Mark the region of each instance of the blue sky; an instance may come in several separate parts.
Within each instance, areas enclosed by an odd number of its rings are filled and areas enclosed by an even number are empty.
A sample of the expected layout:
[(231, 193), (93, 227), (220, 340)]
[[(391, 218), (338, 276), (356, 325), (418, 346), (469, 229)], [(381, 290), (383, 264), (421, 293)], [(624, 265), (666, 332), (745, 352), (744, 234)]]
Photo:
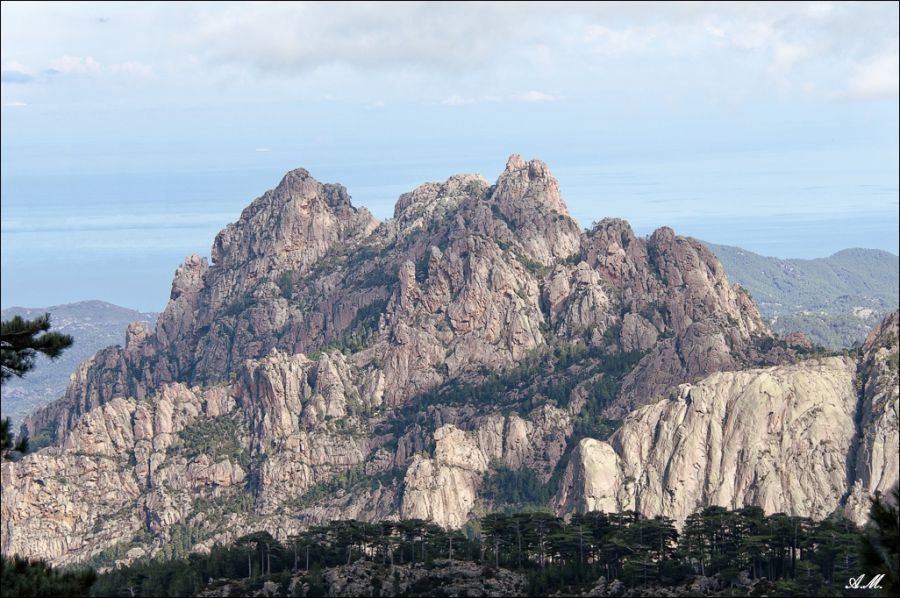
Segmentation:
[(188, 253), (208, 254), (214, 234), (289, 169), (303, 165), (322, 181), (345, 183), (357, 204), (369, 207), (379, 218), (390, 218), (397, 195), (427, 180), (443, 180), (455, 172), (479, 172), (493, 180), (511, 152), (545, 160), (557, 176), (571, 212), (584, 227), (605, 216), (626, 217), (641, 235), (668, 224), (680, 233), (782, 257), (818, 257), (853, 245), (898, 251), (898, 3), (743, 3), (362, 4), (2, 3), (2, 133), (2, 305), (48, 305), (93, 297), (151, 311), (164, 307), (173, 271)]

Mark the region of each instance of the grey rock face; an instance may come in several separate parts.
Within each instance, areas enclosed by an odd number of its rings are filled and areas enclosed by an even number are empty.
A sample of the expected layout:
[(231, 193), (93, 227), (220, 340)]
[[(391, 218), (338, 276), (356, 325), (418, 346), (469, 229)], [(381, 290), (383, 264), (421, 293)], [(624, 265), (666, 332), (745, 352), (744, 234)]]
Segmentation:
[[(757, 504), (768, 513), (781, 512), (820, 519), (844, 507), (844, 497), (851, 493), (845, 511), (859, 523), (865, 522), (867, 509), (863, 497), (889, 489), (898, 482), (897, 453), (897, 373), (886, 362), (897, 349), (896, 314), (872, 333), (859, 365), (849, 358), (834, 357), (763, 369), (716, 373), (695, 384), (684, 384), (669, 397), (634, 411), (608, 442), (583, 439), (572, 456), (554, 505), (561, 512), (634, 509), (648, 516), (663, 515), (680, 522), (700, 507), (714, 504), (731, 508)], [(867, 381), (862, 398), (857, 387), (857, 366)], [(858, 408), (864, 414), (859, 431), (855, 422)]]
[(199, 596), (260, 596), (305, 595), (313, 582), (324, 587), (328, 597), (364, 597), (376, 595), (385, 588), (395, 588), (400, 593), (416, 593), (416, 588), (424, 587), (439, 588), (443, 596), (522, 596), (527, 590), (527, 581), (524, 575), (501, 568), (492, 570), (486, 575), (486, 568), (471, 562), (445, 559), (435, 559), (431, 567), (426, 567), (421, 564), (400, 564), (386, 565), (362, 560), (350, 564), (327, 568), (320, 580), (312, 581), (308, 575), (303, 573), (294, 575), (290, 580), (287, 594), (274, 582), (269, 582), (261, 590), (253, 591), (244, 581), (220, 580), (213, 581)]
[[(825, 409), (837, 424), (854, 413), (854, 363), (836, 359), (737, 373), (723, 371), (793, 361), (797, 355), (774, 341), (746, 294), (729, 285), (721, 266), (702, 246), (662, 228), (648, 239), (637, 239), (624, 221), (605, 220), (584, 234), (569, 216), (546, 164), (513, 156), (493, 187), (477, 175), (458, 175), (400, 196), (393, 219), (379, 225), (366, 210), (353, 208), (343, 187), (317, 183), (304, 169), (291, 172), (215, 238), (212, 263), (193, 255), (177, 270), (169, 303), (153, 332), (139, 326), (130, 327), (125, 347), (104, 349), (76, 371), (65, 397), (32, 418), (31, 427), (56, 427), (58, 444), (3, 467), (2, 545), (4, 553), (47, 558), (58, 564), (84, 561), (103, 553), (124, 562), (159, 552), (186, 528), (196, 551), (259, 529), (282, 538), (311, 524), (334, 519), (424, 517), (449, 526), (463, 525), (481, 506), (484, 477), (501, 468), (529, 471), (546, 483), (563, 456), (577, 419), (603, 374), (598, 365), (621, 350), (646, 352), (605, 412), (617, 417), (641, 406), (607, 448), (587, 440), (573, 453), (565, 492), (556, 498), (561, 510), (627, 505), (679, 515), (704, 500), (759, 501), (820, 513), (837, 504), (846, 489), (838, 479), (855, 431), (815, 430), (787, 449), (776, 442), (807, 409)], [(537, 370), (490, 401), (473, 404), (449, 397), (547, 351), (552, 347), (594, 351), (550, 377), (574, 380), (560, 397)], [(732, 438), (701, 446), (691, 439), (724, 434), (721, 420), (764, 390), (792, 407), (776, 412), (772, 438), (757, 437), (761, 406), (748, 408), (733, 433), (773, 452), (737, 453)], [(777, 469), (783, 462), (823, 476), (784, 498), (770, 490), (789, 475)], [(665, 472), (662, 459), (684, 443), (702, 472), (687, 464), (675, 478)], [(725, 484), (730, 466), (767, 476), (758, 483)], [(804, 463), (805, 451), (824, 438), (828, 450)], [(663, 480), (676, 498), (653, 494)], [(675, 423), (691, 418), (690, 436)], [(872, 471), (873, 489), (885, 475)], [(872, 410), (883, 404), (873, 389)], [(872, 454), (885, 444), (875, 436)], [(657, 423), (670, 432), (655, 436)]]
[(670, 228), (660, 228), (648, 239), (637, 239), (628, 224), (622, 220), (606, 219), (597, 224), (583, 241), (582, 253), (588, 263), (602, 276), (618, 285), (621, 298), (619, 309), (622, 314), (620, 337), (623, 350), (648, 350), (649, 354), (626, 379), (618, 399), (605, 410), (608, 417), (621, 418), (633, 409), (663, 395), (675, 381), (692, 381), (711, 372), (739, 369), (755, 363), (787, 360), (789, 356), (765, 355), (756, 347), (760, 340), (771, 336), (751, 300), (740, 288), (731, 286), (721, 265), (712, 253), (697, 241), (676, 236)]
[(861, 362), (862, 402), (860, 406), (861, 419), (854, 471), (855, 481), (847, 501), (847, 514), (859, 521), (865, 520), (869, 509), (868, 496), (875, 494), (887, 495), (897, 482), (900, 468), (900, 433), (898, 427), (900, 408), (900, 379), (898, 375), (898, 364), (900, 324), (900, 312), (893, 312), (871, 331), (863, 348), (864, 352)]

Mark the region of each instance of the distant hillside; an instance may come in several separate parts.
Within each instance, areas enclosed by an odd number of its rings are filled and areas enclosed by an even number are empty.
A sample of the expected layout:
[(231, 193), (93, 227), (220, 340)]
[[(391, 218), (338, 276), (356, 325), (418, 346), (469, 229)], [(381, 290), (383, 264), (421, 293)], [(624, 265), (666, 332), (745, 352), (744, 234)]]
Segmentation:
[(885, 251), (853, 248), (841, 251), (827, 258), (809, 259), (783, 259), (761, 256), (741, 248), (706, 243), (724, 265), (731, 280), (742, 285), (750, 292), (764, 317), (771, 321), (773, 330), (780, 334), (797, 330), (805, 333), (813, 342), (834, 349), (862, 342), (868, 332), (886, 313), (898, 307), (900, 257)]
[(18, 315), (28, 319), (50, 312), (52, 330), (72, 335), (76, 343), (54, 362), (42, 357), (39, 358), (36, 368), (21, 379), (12, 379), (2, 387), (2, 415), (11, 417), (15, 426), (32, 410), (62, 396), (65, 391), (70, 375), (80, 363), (102, 348), (112, 345), (123, 344), (127, 325), (135, 321), (143, 321), (152, 327), (158, 314), (140, 312), (100, 301), (84, 301), (75, 303), (41, 308), (10, 307), (0, 312), (3, 321)]

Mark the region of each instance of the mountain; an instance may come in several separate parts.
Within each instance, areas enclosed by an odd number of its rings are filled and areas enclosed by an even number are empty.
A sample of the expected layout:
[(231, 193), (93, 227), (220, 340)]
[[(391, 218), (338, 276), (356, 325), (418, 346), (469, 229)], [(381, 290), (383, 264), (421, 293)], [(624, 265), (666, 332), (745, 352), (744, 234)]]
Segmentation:
[[(304, 169), (291, 171), (215, 237), (210, 261), (190, 255), (175, 273), (169, 302), (152, 331), (141, 322), (129, 325), (124, 346), (103, 349), (76, 370), (64, 397), (26, 418), (25, 429), (53, 438), (53, 445), (2, 467), (2, 544), (4, 553), (43, 557), (57, 563), (129, 563), (141, 557), (199, 551), (263, 530), (280, 540), (318, 523), (340, 520), (426, 519), (453, 529), (484, 512), (523, 502), (516, 488), (530, 488), (529, 504), (567, 514), (597, 504), (634, 507), (646, 516), (666, 512), (679, 519), (694, 507), (731, 502), (819, 517), (830, 508), (859, 516), (846, 499), (858, 479), (861, 497), (897, 478), (878, 464), (897, 453), (881, 440), (896, 429), (896, 402), (889, 377), (873, 370), (892, 353), (874, 341), (862, 357), (824, 357), (771, 333), (745, 290), (730, 284), (723, 267), (708, 248), (665, 227), (639, 239), (624, 220), (605, 219), (583, 232), (570, 216), (547, 164), (513, 155), (494, 185), (475, 175), (457, 175), (401, 195), (392, 219), (379, 223), (365, 208), (355, 208), (341, 185), (319, 183)], [(766, 419), (766, 444), (782, 451), (747, 454), (756, 472), (783, 467), (786, 487), (749, 475), (737, 478), (761, 490), (727, 490), (728, 463), (712, 466), (719, 447), (733, 448), (760, 431), (759, 417), (775, 396), (783, 402)], [(667, 405), (700, 403), (710, 401), (695, 417), (679, 476), (655, 485), (679, 440), (671, 436), (691, 409)], [(845, 421), (802, 420), (801, 414), (858, 412), (862, 415), (833, 438), (816, 426), (838, 426)], [(748, 405), (733, 437), (727, 415), (738, 401)], [(835, 470), (824, 482), (805, 471), (809, 462)], [(594, 476), (588, 463), (599, 464), (616, 486)], [(827, 441), (823, 457), (815, 454), (817, 438)], [(585, 446), (600, 442), (599, 457)], [(813, 427), (795, 439), (800, 424)]]
[(633, 412), (618, 431), (605, 442), (589, 438), (581, 440), (570, 461), (556, 505), (563, 511), (603, 510), (609, 512), (636, 510), (648, 516), (663, 515), (682, 522), (701, 505), (760, 505), (768, 512), (797, 513), (799, 505), (807, 516), (822, 520), (846, 502), (845, 512), (858, 521), (865, 521), (870, 494), (887, 494), (898, 481), (900, 435), (897, 416), (900, 399), (897, 368), (899, 312), (894, 312), (870, 333), (859, 359), (844, 357), (815, 358), (797, 364), (714, 374), (694, 384), (683, 384), (666, 399)]
[(0, 393), (3, 415), (12, 419), (14, 425), (18, 425), (28, 413), (58, 398), (64, 393), (69, 381), (69, 376), (80, 364), (102, 348), (123, 342), (125, 329), (131, 322), (140, 321), (152, 326), (158, 314), (140, 312), (100, 301), (83, 301), (75, 303), (39, 308), (11, 307), (2, 310), (0, 316), (4, 321), (18, 315), (28, 320), (50, 312), (53, 330), (73, 336), (75, 343), (56, 360), (52, 361), (39, 354), (35, 369), (22, 379), (14, 378), (4, 385)]
[(838, 349), (862, 343), (871, 329), (890, 311), (897, 309), (900, 298), (900, 257), (885, 251), (868, 249), (846, 249), (826, 258), (812, 259), (781, 259), (761, 256), (737, 247), (705, 243), (724, 265), (730, 279), (740, 284), (751, 293), (763, 316), (770, 321), (773, 332), (783, 335), (793, 331), (803, 332), (812, 342), (830, 349)]

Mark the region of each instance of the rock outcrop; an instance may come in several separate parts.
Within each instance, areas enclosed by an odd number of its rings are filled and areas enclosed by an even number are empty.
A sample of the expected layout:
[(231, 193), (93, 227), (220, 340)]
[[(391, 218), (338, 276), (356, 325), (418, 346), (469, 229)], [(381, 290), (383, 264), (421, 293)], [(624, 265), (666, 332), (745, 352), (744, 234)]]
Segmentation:
[[(634, 411), (608, 442), (584, 438), (573, 453), (554, 504), (559, 512), (635, 510), (647, 516), (663, 515), (679, 522), (702, 506), (715, 505), (735, 508), (757, 504), (768, 513), (781, 512), (820, 519), (843, 509), (848, 494), (867, 496), (890, 489), (897, 483), (897, 313), (871, 334), (859, 363), (847, 357), (813, 359), (790, 365), (713, 374), (695, 384), (683, 384), (665, 399)], [(847, 502), (846, 512), (859, 523), (865, 522), (867, 502), (858, 498)], [(858, 388), (858, 370), (866, 388)]]
[(847, 513), (857, 520), (864, 520), (869, 510), (868, 497), (872, 495), (886, 495), (898, 482), (898, 471), (900, 467), (900, 431), (900, 376), (898, 370), (900, 323), (900, 312), (895, 311), (871, 331), (864, 345), (861, 364), (862, 400), (859, 411), (859, 441), (855, 453), (855, 463), (851, 463), (854, 483), (847, 501)]
[(371, 349), (353, 357), (357, 365), (382, 364), (386, 379), (384, 401), (395, 406), (453, 379), (510, 366), (546, 343), (546, 327), (564, 339), (589, 338), (594, 344), (613, 337), (621, 349), (649, 352), (625, 383), (620, 398), (607, 408), (606, 416), (619, 417), (678, 383), (693, 380), (710, 372), (786, 360), (786, 351), (758, 351), (758, 341), (772, 338), (743, 290), (728, 284), (722, 265), (702, 245), (662, 227), (648, 239), (637, 239), (625, 221), (605, 220), (583, 234), (562, 202), (557, 182), (543, 162), (512, 156), (493, 187), (477, 175), (457, 175), (442, 183), (428, 183), (399, 198), (393, 219), (379, 225), (367, 210), (354, 208), (343, 186), (318, 183), (302, 168), (288, 173), (276, 188), (260, 197), (215, 238), (211, 265), (198, 256), (189, 256), (175, 274), (170, 301), (152, 334), (141, 333), (123, 348), (107, 348), (79, 369), (63, 400), (33, 415), (27, 426), (32, 433), (51, 427), (64, 435), (79, 415), (117, 397), (144, 398), (166, 383), (217, 384), (227, 382), (244, 360), (264, 358), (273, 348), (289, 354), (315, 351), (332, 344)]
[(428, 595), (438, 590), (442, 596), (523, 596), (527, 590), (527, 580), (524, 575), (502, 568), (489, 568), (471, 562), (436, 558), (430, 567), (422, 564), (403, 564), (386, 565), (362, 560), (346, 565), (326, 569), (320, 579), (304, 573), (293, 575), (285, 587), (270, 581), (256, 592), (245, 580), (214, 580), (198, 595), (207, 597), (224, 596), (302, 596), (311, 595), (310, 588), (314, 586), (321, 589), (327, 597), (364, 597), (376, 595), (388, 588), (400, 595)]
[(729, 284), (724, 269), (712, 253), (695, 239), (677, 237), (670, 228), (660, 228), (647, 239), (636, 238), (629, 225), (622, 220), (606, 219), (595, 225), (583, 241), (582, 256), (602, 277), (618, 286), (621, 297), (619, 309), (622, 314), (619, 336), (623, 350), (650, 351), (625, 381), (619, 398), (604, 411), (608, 417), (621, 418), (633, 409), (663, 395), (675, 381), (693, 381), (711, 372), (733, 370), (770, 361), (784, 361), (790, 357), (786, 354), (765, 355), (758, 345), (771, 336), (747, 293)]
[[(198, 452), (197, 446), (184, 446), (185, 435), (200, 418), (227, 418), (234, 408), (234, 401), (219, 389), (189, 389), (178, 383), (166, 386), (151, 400), (115, 399), (83, 415), (61, 445), (45, 449), (18, 462), (4, 462), (2, 470), (2, 536), (4, 553), (37, 556), (60, 563), (82, 561), (114, 544), (127, 541), (144, 531), (158, 534), (183, 519), (192, 502), (213, 497), (230, 488), (235, 488), (246, 476), (238, 451), (226, 455), (211, 451), (189, 458)], [(238, 445), (239, 439), (226, 439)]]
[[(486, 477), (504, 468), (549, 483), (577, 429), (596, 430), (643, 404), (608, 445), (586, 440), (573, 451), (565, 489), (556, 502), (562, 510), (632, 506), (679, 516), (703, 501), (761, 501), (820, 515), (843, 500), (848, 452), (856, 445), (854, 363), (841, 359), (796, 363), (798, 353), (769, 333), (746, 293), (730, 285), (721, 266), (702, 245), (661, 228), (648, 239), (638, 239), (624, 221), (605, 220), (583, 233), (565, 209), (557, 183), (543, 162), (512, 156), (494, 186), (477, 175), (456, 175), (442, 183), (428, 183), (400, 197), (392, 219), (380, 224), (365, 210), (353, 207), (343, 186), (317, 183), (305, 170), (293, 170), (216, 237), (211, 261), (192, 255), (176, 271), (169, 302), (154, 330), (130, 326), (124, 347), (105, 348), (76, 371), (65, 397), (30, 418), (30, 430), (54, 432), (57, 444), (3, 466), (2, 551), (64, 564), (88, 561), (114, 563), (180, 549), (202, 550), (252, 531), (267, 530), (279, 539), (317, 522), (348, 518), (375, 520), (417, 516), (458, 527), (487, 505), (480, 493)], [(878, 390), (889, 377), (890, 353), (872, 359), (868, 408), (879, 423), (893, 413), (895, 425), (879, 424), (858, 459), (872, 465), (858, 496), (890, 484), (890, 438), (896, 438), (896, 395)], [(785, 498), (771, 490), (787, 477), (783, 462), (820, 478)], [(686, 443), (699, 470), (666, 466), (678, 443)], [(779, 444), (794, 423), (810, 421), (796, 441)], [(833, 417), (824, 429), (805, 409), (826, 411)], [(728, 468), (737, 466), (743, 482), (728, 486)], [(733, 442), (757, 442), (757, 450), (739, 452)], [(743, 414), (732, 430), (722, 423), (732, 412)], [(660, 481), (674, 494), (653, 495)], [(772, 423), (757, 411), (765, 407), (774, 412)], [(732, 371), (776, 364), (773, 370)], [(674, 423), (690, 421), (691, 436)], [(849, 430), (831, 429), (849, 417)]]

